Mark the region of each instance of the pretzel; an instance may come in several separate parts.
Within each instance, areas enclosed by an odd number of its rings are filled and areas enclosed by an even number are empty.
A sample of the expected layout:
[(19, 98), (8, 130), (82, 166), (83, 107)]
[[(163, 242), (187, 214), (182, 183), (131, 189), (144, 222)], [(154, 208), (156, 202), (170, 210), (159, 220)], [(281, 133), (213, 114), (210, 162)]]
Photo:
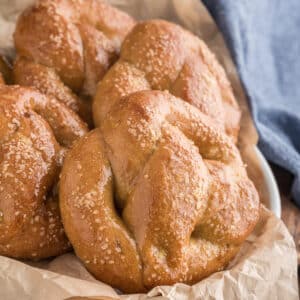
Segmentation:
[(223, 269), (239, 250), (240, 246), (255, 226), (259, 215), (259, 199), (253, 183), (249, 180), (237, 149), (231, 139), (215, 126), (213, 121), (196, 108), (166, 92), (154, 91), (143, 91), (131, 94), (114, 105), (101, 123), (100, 128), (94, 130), (78, 141), (68, 153), (61, 173), (60, 190), (60, 207), (64, 227), (77, 255), (95, 277), (125, 292), (141, 292), (158, 285), (169, 285), (177, 282), (194, 283), (216, 271)]
[(74, 112), (55, 99), (50, 98), (31, 89), (17, 86), (7, 86), (3, 84), (0, 88), (0, 228), (0, 255), (18, 258), (39, 259), (58, 255), (70, 249), (70, 245), (65, 235), (60, 216), (58, 202), (57, 182), (64, 154), (74, 141), (87, 132), (87, 127)]
[(42, 92), (55, 97), (81, 115), (85, 120), (89, 120), (90, 110), (89, 97), (94, 94), (97, 82), (101, 79), (109, 67), (117, 58), (122, 40), (134, 24), (134, 20), (126, 14), (98, 0), (40, 0), (22, 14), (18, 20), (14, 36), (15, 44), (18, 56), (14, 66), (14, 75), (16, 83), (28, 86), (34, 86)]
[(203, 41), (177, 25), (161, 20), (154, 20), (138, 23), (125, 39), (121, 51), (119, 60), (107, 73), (98, 86), (93, 105), (94, 122), (98, 126), (114, 104), (122, 97), (136, 91), (147, 90), (165, 90), (197, 107), (204, 113), (212, 117), (215, 123), (236, 141), (239, 129), (240, 112), (229, 82), (223, 69)]

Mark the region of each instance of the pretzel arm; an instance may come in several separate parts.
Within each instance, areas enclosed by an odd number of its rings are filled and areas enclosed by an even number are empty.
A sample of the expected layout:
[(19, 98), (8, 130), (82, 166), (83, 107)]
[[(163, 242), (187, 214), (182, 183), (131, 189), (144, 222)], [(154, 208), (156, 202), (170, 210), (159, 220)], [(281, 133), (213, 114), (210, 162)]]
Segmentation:
[[(144, 290), (141, 278), (141, 263), (135, 242), (116, 212), (113, 201), (113, 185), (111, 168), (106, 156), (104, 144), (99, 130), (94, 130), (76, 144), (72, 150), (71, 154), (67, 156), (65, 162), (61, 177), (62, 184), (60, 190), (60, 206), (62, 213), (64, 226), (77, 255), (82, 258), (87, 268), (95, 274), (99, 276), (104, 273), (108, 275), (107, 280), (115, 285), (120, 286), (124, 291), (139, 290)], [(126, 285), (123, 279), (123, 274), (128, 274), (129, 284)], [(83, 175), (89, 172), (89, 177), (82, 180)], [(72, 179), (68, 174), (73, 174)], [(71, 189), (73, 193), (68, 193)]]

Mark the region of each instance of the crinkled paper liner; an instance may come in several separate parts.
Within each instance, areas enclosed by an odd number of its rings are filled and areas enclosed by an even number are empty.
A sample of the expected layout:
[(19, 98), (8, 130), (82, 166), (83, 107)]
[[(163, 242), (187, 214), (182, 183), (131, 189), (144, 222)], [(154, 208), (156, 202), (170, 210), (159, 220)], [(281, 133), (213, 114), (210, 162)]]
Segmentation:
[(298, 299), (296, 265), (297, 267), (297, 257), (293, 240), (284, 224), (263, 206), (260, 220), (254, 231), (243, 245), (242, 249), (227, 270), (216, 273), (194, 285), (176, 284), (172, 286), (162, 286), (152, 289), (148, 294), (126, 295), (119, 295), (109, 286), (95, 280), (73, 254), (66, 254), (55, 259), (43, 266), (48, 270), (32, 267), (27, 264), (5, 257), (0, 257), (0, 299), (12, 300), (16, 299), (37, 300), (46, 299), (50, 300), (65, 299), (91, 299), (86, 297), (92, 296), (96, 299), (102, 299), (101, 295), (115, 299), (121, 299), (132, 300), (153, 298), (154, 299), (253, 299), (263, 300), (288, 299)]
[[(47, 300), (68, 299), (149, 299), (235, 299), (298, 299), (297, 266), (297, 256), (294, 241), (282, 221), (275, 217), (272, 213), (262, 206), (260, 220), (255, 229), (243, 245), (237, 257), (230, 264), (225, 271), (215, 273), (195, 285), (176, 284), (172, 286), (160, 286), (153, 289), (147, 294), (125, 295), (120, 295), (111, 287), (94, 279), (86, 270), (79, 260), (72, 253), (61, 256), (47, 262), (31, 263), (25, 263), (12, 259), (0, 256), (0, 299), (8, 300), (13, 299)], [(268, 197), (264, 183), (261, 169), (254, 150), (258, 137), (250, 115), (245, 96), (234, 65), (221, 35), (214, 22), (203, 5), (199, 0), (109, 0), (110, 3), (129, 13), (138, 19), (163, 18), (177, 23), (187, 28), (202, 38), (216, 55), (224, 67), (231, 82), (233, 89), (242, 111), (241, 131), (239, 138), (239, 146), (244, 161), (248, 166), (248, 174), (254, 182), (258, 190), (263, 203), (268, 206)], [(32, 0), (0, 0), (0, 51), (7, 55), (13, 54), (12, 37), (17, 13), (34, 1)]]

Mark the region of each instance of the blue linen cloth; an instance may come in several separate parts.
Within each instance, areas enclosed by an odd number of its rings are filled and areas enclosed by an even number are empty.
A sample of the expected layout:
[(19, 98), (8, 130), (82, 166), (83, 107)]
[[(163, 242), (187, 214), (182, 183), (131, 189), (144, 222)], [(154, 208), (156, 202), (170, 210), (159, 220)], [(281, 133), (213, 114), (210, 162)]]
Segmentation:
[(294, 176), (292, 195), (296, 203), (300, 206), (300, 0), (202, 0), (214, 18), (219, 28), (222, 32), (233, 57), (250, 102), (253, 117), (260, 136), (259, 147), (267, 159), (290, 171)]

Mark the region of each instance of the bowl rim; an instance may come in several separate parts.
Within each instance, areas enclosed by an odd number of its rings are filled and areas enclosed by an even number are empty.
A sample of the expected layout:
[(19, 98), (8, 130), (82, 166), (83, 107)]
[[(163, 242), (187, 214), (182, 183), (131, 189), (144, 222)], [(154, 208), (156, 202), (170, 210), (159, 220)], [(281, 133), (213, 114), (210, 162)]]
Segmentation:
[(269, 197), (269, 206), (268, 208), (279, 218), (281, 218), (281, 200), (279, 191), (278, 186), (276, 182), (276, 180), (270, 166), (266, 159), (260, 150), (256, 147), (255, 146), (255, 151), (259, 160), (262, 169), (265, 185), (266, 186)]

